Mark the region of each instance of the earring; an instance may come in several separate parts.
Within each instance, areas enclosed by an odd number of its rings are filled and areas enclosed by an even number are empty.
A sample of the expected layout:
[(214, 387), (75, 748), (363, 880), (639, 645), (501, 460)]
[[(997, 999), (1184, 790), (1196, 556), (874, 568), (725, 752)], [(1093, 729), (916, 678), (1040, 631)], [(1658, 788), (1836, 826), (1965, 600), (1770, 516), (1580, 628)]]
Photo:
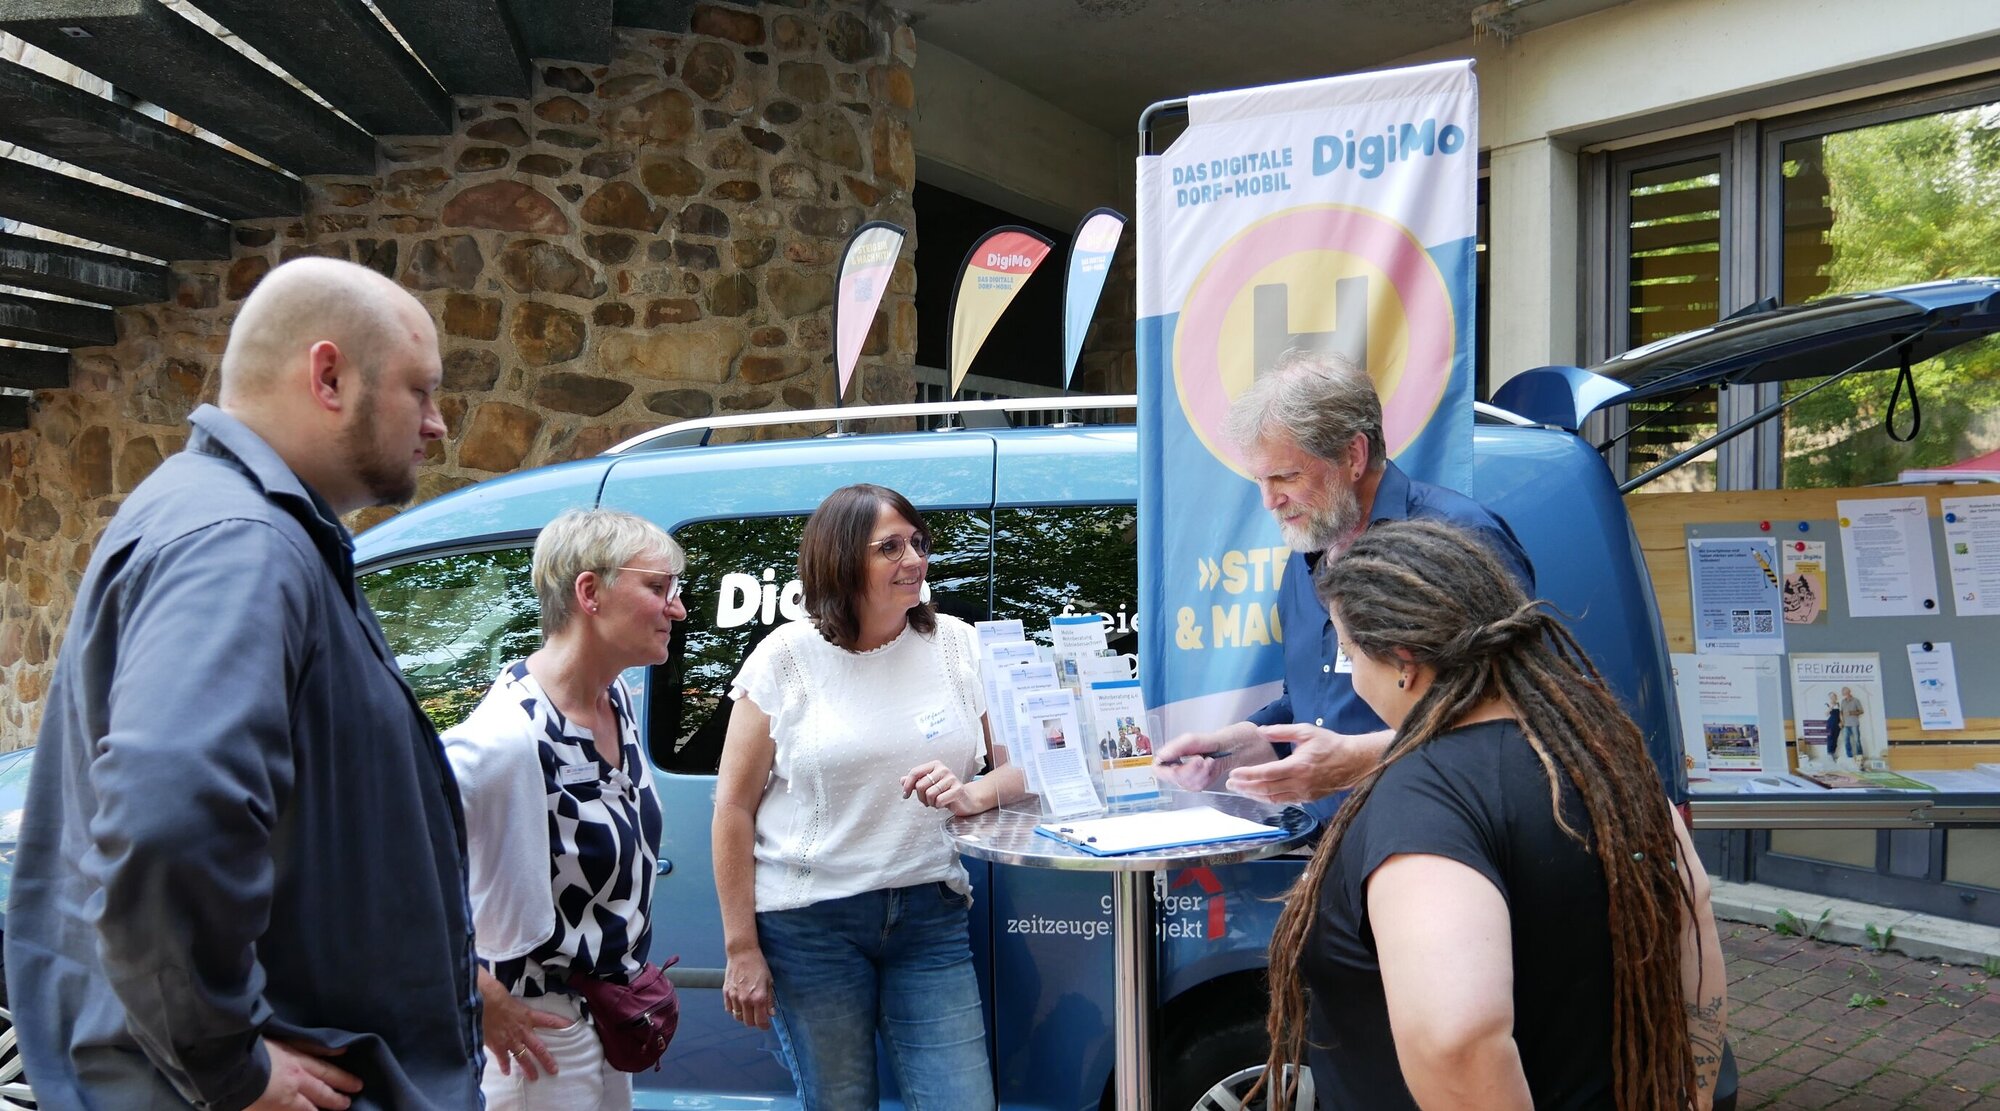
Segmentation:
[(1406, 673), (1399, 673), (1399, 677), (1397, 685), (1398, 689), (1406, 689), (1408, 677)]

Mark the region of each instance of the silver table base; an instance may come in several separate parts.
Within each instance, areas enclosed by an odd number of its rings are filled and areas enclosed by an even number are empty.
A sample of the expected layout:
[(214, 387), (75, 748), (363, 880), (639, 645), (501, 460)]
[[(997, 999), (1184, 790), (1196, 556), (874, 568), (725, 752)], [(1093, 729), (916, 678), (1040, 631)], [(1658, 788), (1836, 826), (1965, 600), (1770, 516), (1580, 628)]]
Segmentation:
[(1297, 808), (1282, 808), (1231, 794), (1175, 792), (1159, 809), (1205, 806), (1284, 829), (1283, 836), (1196, 845), (1119, 856), (1097, 857), (1034, 831), (1044, 819), (1038, 811), (1003, 809), (952, 819), (948, 828), (959, 851), (966, 856), (1017, 866), (1112, 873), (1115, 1013), (1115, 1107), (1120, 1111), (1148, 1111), (1152, 1107), (1151, 1018), (1154, 1010), (1157, 933), (1155, 878), (1167, 869), (1224, 865), (1278, 855), (1303, 843), (1313, 830), (1314, 820)]

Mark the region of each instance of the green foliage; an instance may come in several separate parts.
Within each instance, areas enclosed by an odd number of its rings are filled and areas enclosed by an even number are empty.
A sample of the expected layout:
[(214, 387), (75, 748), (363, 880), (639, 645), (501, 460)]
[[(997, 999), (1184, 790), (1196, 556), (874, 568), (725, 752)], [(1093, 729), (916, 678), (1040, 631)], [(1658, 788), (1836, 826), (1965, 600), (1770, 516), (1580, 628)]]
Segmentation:
[(360, 584), (382, 624), (385, 636), (422, 708), (441, 732), (457, 724), (476, 706), (502, 666), (524, 657), (540, 646), (539, 609), (530, 577), (531, 550), (524, 548), (456, 554), (406, 564), (368, 575)]
[(1886, 1006), (1886, 999), (1879, 995), (1856, 992), (1851, 994), (1845, 1006), (1850, 1009), (1865, 1008), (1874, 1008)]
[(1773, 930), (1781, 936), (1796, 936), (1811, 940), (1817, 940), (1830, 924), (1831, 908), (1824, 909), (1816, 921), (1809, 922), (1780, 907), (1776, 912)]
[[(1821, 271), (1829, 295), (1955, 277), (2000, 274), (2000, 113), (1985, 106), (1827, 135), (1819, 145), (1833, 225), (1824, 234), (1832, 255)], [(1862, 372), (1798, 402), (1786, 415), (1784, 478), (1787, 487), (1859, 485), (1893, 479), (1900, 469), (1939, 466), (1993, 447), (2000, 431), (1991, 417), (2000, 407), (2000, 340), (1989, 338), (1948, 351), (1915, 367), (1914, 376), (1922, 399), (1923, 428), (1913, 443), (1895, 444), (1884, 431), (1896, 372)], [(1818, 380), (1786, 382), (1786, 397), (1798, 394)], [(1908, 429), (1908, 399), (1897, 414), (1897, 430)], [(1792, 198), (1787, 209), (1811, 198)]]
[(1892, 948), (1894, 944), (1894, 934), (1893, 927), (1879, 929), (1871, 923), (1866, 925), (1864, 931), (1869, 947), (1879, 952), (1886, 951)]
[(1987, 977), (2000, 977), (2000, 957), (1986, 956), (1982, 962), (1981, 968)]

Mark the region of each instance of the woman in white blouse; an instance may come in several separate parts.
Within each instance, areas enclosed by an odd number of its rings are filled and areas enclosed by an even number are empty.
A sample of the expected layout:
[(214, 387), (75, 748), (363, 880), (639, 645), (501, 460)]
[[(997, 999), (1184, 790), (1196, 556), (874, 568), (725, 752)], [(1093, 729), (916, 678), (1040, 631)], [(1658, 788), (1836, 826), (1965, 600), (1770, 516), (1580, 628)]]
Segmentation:
[(721, 762), (713, 827), (714, 867), (728, 954), (723, 997), (731, 1014), (749, 1026), (774, 1027), (806, 1111), (873, 1111), (878, 1105), (875, 1039), (880, 1034), (905, 1105), (915, 1111), (980, 1111), (994, 1107), (981, 1003), (968, 941), (969, 880), (944, 829), (948, 814), (979, 813), (1022, 791), (1015, 767), (974, 780), (985, 759), (1004, 764), (987, 732), (971, 628), (922, 601), (931, 537), (912, 503), (894, 490), (863, 483), (834, 491), (805, 526), (798, 558), (809, 620), (778, 627), (748, 657), (730, 692), (735, 700)]
[(661, 812), (622, 671), (665, 660), (674, 623), (687, 615), (679, 598), (684, 552), (662, 529), (632, 514), (598, 509), (566, 511), (543, 529), (535, 545), (531, 574), (541, 607), (543, 647), (503, 669), (473, 714), (442, 737), (463, 797), (487, 1061), (481, 1085), (488, 1111), (629, 1111), (633, 1100), (630, 1075), (611, 1066), (571, 978), (582, 975), (623, 984), (645, 966), (651, 937), (651, 904), (661, 832)]

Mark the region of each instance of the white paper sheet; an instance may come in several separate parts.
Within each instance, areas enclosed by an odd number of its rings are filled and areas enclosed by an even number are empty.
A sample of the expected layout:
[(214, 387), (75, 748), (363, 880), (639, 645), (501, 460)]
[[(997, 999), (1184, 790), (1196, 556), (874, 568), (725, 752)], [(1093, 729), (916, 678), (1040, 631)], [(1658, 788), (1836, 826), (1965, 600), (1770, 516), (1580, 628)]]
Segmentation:
[(1183, 809), (1152, 811), (1071, 822), (1044, 822), (1041, 827), (1061, 839), (1086, 844), (1092, 852), (1111, 854), (1275, 835), (1273, 827), (1224, 813), (1212, 807), (1203, 806)]
[(1843, 499), (1837, 502), (1846, 584), (1849, 617), (1919, 616), (1941, 614), (1926, 501), (1922, 497)]
[(1776, 542), (1767, 538), (1694, 539), (1688, 543), (1694, 634), (1699, 654), (1778, 655), (1784, 653), (1784, 630), (1781, 618), (1782, 603)]
[(2000, 616), (2000, 496), (1941, 498), (1947, 555), (1957, 616)]
[(977, 646), (983, 657), (987, 647), (992, 644), (1024, 641), (1028, 639), (1022, 622), (1017, 619), (974, 622)]
[(1920, 728), (1927, 730), (1961, 730), (1966, 727), (1958, 689), (1952, 644), (1948, 642), (1927, 642), (1906, 645), (1918, 707)]

